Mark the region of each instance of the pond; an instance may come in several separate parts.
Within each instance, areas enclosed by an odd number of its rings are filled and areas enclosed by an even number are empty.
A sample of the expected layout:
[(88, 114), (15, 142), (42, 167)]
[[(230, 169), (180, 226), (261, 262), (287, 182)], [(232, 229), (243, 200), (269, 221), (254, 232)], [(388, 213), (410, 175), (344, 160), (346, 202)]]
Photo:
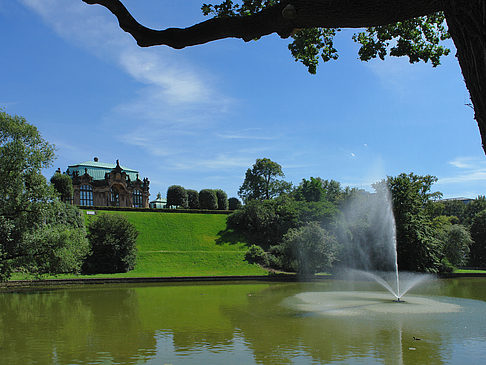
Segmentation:
[(313, 283), (246, 283), (131, 285), (113, 285), (0, 292), (0, 364), (304, 364), (483, 364), (486, 358), (486, 278), (460, 278), (432, 281), (422, 285), (404, 298), (405, 303), (395, 303), (372, 282), (345, 282), (330, 280)]

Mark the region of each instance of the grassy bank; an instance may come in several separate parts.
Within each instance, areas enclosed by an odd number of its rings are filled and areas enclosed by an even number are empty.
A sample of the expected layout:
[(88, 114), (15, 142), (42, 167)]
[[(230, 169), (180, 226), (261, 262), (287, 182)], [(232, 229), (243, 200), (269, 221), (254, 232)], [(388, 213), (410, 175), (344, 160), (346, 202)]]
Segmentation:
[[(234, 234), (226, 231), (226, 215), (218, 214), (163, 213), (155, 212), (119, 212), (103, 211), (96, 214), (117, 214), (125, 216), (130, 222), (134, 224), (139, 233), (137, 240), (137, 261), (135, 269), (127, 273), (113, 274), (104, 274), (84, 276), (80, 275), (59, 275), (55, 278), (100, 277), (146, 277), (169, 276), (207, 276), (230, 275), (264, 275), (268, 272), (257, 265), (250, 264), (243, 259), (248, 246), (241, 238)], [(17, 274), (11, 278), (15, 280), (30, 279), (28, 277)], [(86, 211), (82, 211), (88, 221), (96, 217), (86, 215)]]
[(455, 272), (453, 273), (464, 274), (486, 274), (486, 270), (474, 269), (457, 269), (453, 271)]

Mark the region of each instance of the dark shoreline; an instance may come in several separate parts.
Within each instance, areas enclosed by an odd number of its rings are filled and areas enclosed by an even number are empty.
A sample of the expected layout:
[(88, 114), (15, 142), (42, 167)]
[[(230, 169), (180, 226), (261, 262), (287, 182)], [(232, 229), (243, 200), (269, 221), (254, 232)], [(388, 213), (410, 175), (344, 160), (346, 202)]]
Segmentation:
[[(83, 278), (61, 279), (25, 280), (15, 280), (0, 283), (0, 290), (5, 289), (50, 287), (71, 286), (96, 285), (117, 284), (172, 283), (233, 282), (246, 282), (250, 281), (265, 282), (293, 282), (300, 281), (307, 282), (328, 280), (336, 278), (332, 275), (318, 276), (299, 276), (295, 274), (276, 274), (272, 275), (252, 276), (233, 276), (229, 275), (223, 276), (198, 276), (176, 277), (143, 277), (121, 278)], [(485, 273), (447, 273), (436, 275), (440, 278), (444, 279), (464, 277), (486, 277)]]

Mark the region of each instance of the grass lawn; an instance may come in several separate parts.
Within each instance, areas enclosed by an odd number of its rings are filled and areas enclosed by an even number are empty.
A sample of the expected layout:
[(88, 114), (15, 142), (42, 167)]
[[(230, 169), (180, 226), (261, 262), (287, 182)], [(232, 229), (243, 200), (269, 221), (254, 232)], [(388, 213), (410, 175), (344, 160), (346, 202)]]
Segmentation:
[[(226, 214), (216, 214), (170, 213), (121, 211), (117, 212), (105, 211), (97, 211), (97, 214), (117, 214), (125, 216), (130, 222), (134, 224), (139, 233), (137, 240), (137, 261), (135, 269), (127, 273), (88, 275), (74, 275), (70, 274), (45, 277), (49, 278), (120, 277), (192, 276), (245, 275), (265, 275), (269, 272), (256, 265), (250, 264), (243, 259), (248, 246), (242, 238), (232, 232), (226, 231)], [(32, 279), (33, 277), (14, 273), (12, 280)], [(95, 218), (84, 213), (87, 222)]]
[(452, 272), (457, 273), (473, 273), (473, 274), (477, 273), (486, 274), (486, 270), (478, 270), (462, 269), (457, 269)]

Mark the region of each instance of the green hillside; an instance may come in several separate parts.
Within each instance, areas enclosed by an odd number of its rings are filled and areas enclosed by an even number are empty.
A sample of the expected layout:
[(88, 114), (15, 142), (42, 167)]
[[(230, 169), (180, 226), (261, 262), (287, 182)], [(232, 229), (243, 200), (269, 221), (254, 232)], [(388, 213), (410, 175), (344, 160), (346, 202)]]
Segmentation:
[[(226, 214), (216, 214), (171, 213), (126, 211), (97, 211), (96, 214), (117, 214), (125, 216), (137, 229), (139, 233), (137, 241), (137, 263), (135, 269), (129, 273), (109, 275), (115, 277), (183, 276), (252, 275), (264, 275), (268, 272), (256, 265), (252, 265), (245, 261), (244, 257), (247, 247), (246, 243), (234, 234), (226, 231)], [(96, 218), (86, 215), (86, 221)]]

